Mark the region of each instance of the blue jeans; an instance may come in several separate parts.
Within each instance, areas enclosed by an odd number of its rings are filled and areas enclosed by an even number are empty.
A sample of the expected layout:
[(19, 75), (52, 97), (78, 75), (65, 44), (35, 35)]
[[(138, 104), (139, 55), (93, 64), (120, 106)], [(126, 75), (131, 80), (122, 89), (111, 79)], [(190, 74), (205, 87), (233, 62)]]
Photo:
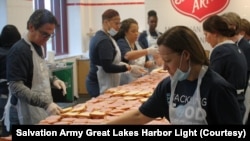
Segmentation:
[(86, 82), (86, 88), (88, 92), (88, 94), (92, 97), (96, 97), (100, 95), (100, 91), (98, 82), (99, 81), (95, 82), (91, 80), (87, 77)]

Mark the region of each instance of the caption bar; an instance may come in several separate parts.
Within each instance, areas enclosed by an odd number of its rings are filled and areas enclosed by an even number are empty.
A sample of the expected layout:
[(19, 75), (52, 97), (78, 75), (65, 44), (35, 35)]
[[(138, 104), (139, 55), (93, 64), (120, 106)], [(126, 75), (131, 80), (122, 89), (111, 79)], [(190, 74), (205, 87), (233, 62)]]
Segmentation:
[(187, 138), (198, 138), (203, 139), (201, 138), (228, 137), (238, 139), (247, 139), (248, 133), (247, 126), (231, 126), (233, 127), (227, 126), (225, 127), (221, 126), (193, 126), (185, 125), (181, 126), (167, 125), (162, 126), (162, 125), (157, 126), (153, 125), (145, 126), (147, 125), (139, 126), (112, 126), (100, 125), (96, 126), (88, 125), (46, 125), (38, 125), (26, 126), (20, 125), (18, 126), (14, 126), (12, 130), (12, 135), (13, 141), (16, 139), (31, 137), (38, 137), (36, 138), (45, 137), (68, 137), (72, 139), (81, 139), (93, 137), (160, 137), (165, 136), (163, 137), (180, 138), (184, 139)]

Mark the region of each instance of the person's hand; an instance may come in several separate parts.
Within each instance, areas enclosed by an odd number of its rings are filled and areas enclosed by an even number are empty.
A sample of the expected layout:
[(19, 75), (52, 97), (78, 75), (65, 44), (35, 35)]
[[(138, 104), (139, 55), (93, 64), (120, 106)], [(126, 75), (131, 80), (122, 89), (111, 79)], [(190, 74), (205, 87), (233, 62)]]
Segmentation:
[(123, 65), (129, 65), (126, 63), (121, 61), (121, 63), (120, 61), (118, 65), (122, 66)]
[(118, 65), (123, 66), (124, 64), (129, 72), (131, 69), (130, 65), (126, 63), (121, 61), (121, 63), (120, 61)]
[(148, 55), (153, 55), (159, 53), (158, 48), (159, 47), (153, 46), (147, 48)]
[(62, 110), (61, 107), (60, 107), (55, 103), (53, 102), (50, 104), (49, 105), (46, 110), (46, 111), (48, 114), (49, 115), (59, 115), (60, 114)]
[(155, 63), (158, 67), (163, 65), (164, 64), (164, 60), (163, 62), (161, 55), (160, 57), (160, 54), (157, 54), (153, 55), (155, 62)]
[(54, 81), (53, 84), (56, 88), (61, 89), (63, 93), (63, 95), (66, 95), (67, 91), (66, 93), (66, 86), (64, 82), (62, 80), (58, 79)]
[(130, 72), (132, 73), (139, 74), (143, 75), (147, 73), (147, 70), (146, 72), (145, 68), (142, 67), (137, 65), (130, 65), (131, 69)]

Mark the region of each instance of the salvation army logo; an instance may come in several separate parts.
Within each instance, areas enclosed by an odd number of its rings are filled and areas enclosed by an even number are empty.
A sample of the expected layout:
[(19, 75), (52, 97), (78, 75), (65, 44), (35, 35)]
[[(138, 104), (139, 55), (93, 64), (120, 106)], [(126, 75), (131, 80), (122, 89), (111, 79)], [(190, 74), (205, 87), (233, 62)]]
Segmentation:
[(182, 14), (189, 16), (199, 21), (200, 22), (202, 21), (209, 16), (215, 14), (219, 13), (225, 9), (228, 5), (230, 0), (171, 0), (171, 3), (174, 8), (179, 12)]

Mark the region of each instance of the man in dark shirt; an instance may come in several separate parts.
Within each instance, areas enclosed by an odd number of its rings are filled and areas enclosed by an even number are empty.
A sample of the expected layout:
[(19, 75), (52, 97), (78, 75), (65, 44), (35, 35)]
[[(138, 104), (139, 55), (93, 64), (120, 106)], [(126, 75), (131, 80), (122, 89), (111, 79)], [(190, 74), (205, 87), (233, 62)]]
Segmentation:
[[(61, 109), (58, 105), (53, 102), (51, 91), (51, 83), (58, 89), (62, 89), (64, 94), (66, 94), (66, 88), (64, 82), (55, 77), (50, 81), (50, 77), (47, 64), (44, 59), (42, 48), (53, 34), (55, 29), (58, 24), (56, 19), (51, 12), (45, 9), (39, 9), (34, 12), (30, 17), (27, 23), (28, 32), (23, 39), (19, 40), (10, 50), (7, 57), (7, 79), (9, 83), (9, 89), (11, 94), (5, 108), (5, 113), (4, 117), (7, 130), (9, 130), (9, 123), (8, 118), (9, 114), (9, 108), (11, 104), (15, 104), (17, 108), (18, 113), (18, 117), (20, 124), (37, 124), (43, 119), (50, 115), (60, 114)], [(15, 102), (12, 98), (16, 98)]]

